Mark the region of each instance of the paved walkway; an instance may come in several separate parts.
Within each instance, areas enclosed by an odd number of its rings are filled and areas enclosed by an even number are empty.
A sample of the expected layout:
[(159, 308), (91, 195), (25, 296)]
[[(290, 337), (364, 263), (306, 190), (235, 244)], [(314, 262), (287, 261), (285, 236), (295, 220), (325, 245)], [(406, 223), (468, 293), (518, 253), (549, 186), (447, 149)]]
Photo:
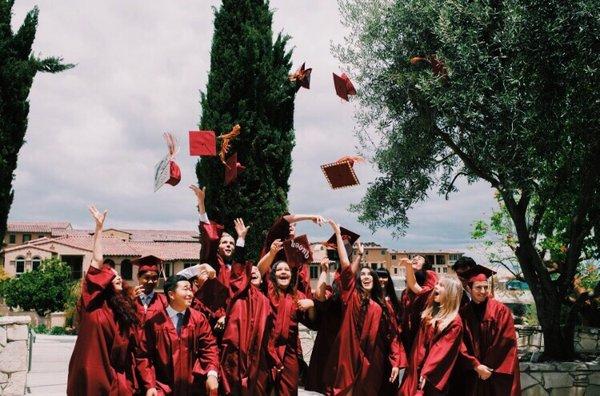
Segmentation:
[[(28, 395), (44, 396), (65, 395), (66, 391), (68, 364), (74, 345), (76, 338), (75, 336), (61, 336), (37, 335), (33, 347), (32, 362), (31, 369), (28, 375), (27, 384)], [(300, 390), (299, 396), (307, 396), (320, 395), (317, 393)]]

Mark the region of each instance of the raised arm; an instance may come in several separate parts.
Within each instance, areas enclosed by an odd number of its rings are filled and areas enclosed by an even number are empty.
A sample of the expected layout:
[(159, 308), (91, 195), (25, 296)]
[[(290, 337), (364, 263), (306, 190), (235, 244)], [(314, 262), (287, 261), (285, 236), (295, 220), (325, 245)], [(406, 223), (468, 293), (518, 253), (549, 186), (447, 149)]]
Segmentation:
[(401, 264), (405, 266), (406, 272), (406, 281), (408, 288), (416, 294), (418, 294), (422, 291), (422, 287), (417, 283), (412, 264), (411, 260), (407, 258), (401, 258)]
[(270, 268), (278, 252), (282, 249), (283, 245), (282, 241), (279, 239), (277, 239), (271, 244), (269, 252), (262, 257), (259, 262), (257, 266), (260, 272), (262, 277)]
[(355, 273), (360, 269), (360, 265), (362, 258), (364, 254), (364, 248), (362, 244), (358, 239), (357, 242), (357, 253), (353, 256), (352, 267), (352, 272)]
[(326, 300), (326, 292), (328, 273), (329, 269), (330, 261), (326, 256), (321, 261), (320, 265), (321, 267), (321, 272), (318, 280), (316, 289), (315, 294), (315, 299), (322, 302)]
[(286, 221), (291, 224), (292, 223), (296, 223), (301, 221), (305, 221), (309, 220), (316, 224), (320, 226), (325, 222), (325, 220), (322, 216), (318, 215), (296, 214), (290, 214), (283, 216)]
[(103, 263), (102, 238), (103, 225), (107, 214), (107, 209), (102, 214), (94, 205), (89, 206), (89, 210), (93, 217), (95, 221), (95, 230), (93, 240), (93, 253), (92, 257), (91, 266), (97, 269), (103, 269)]
[(350, 265), (349, 259), (344, 244), (339, 225), (329, 218), (328, 222), (332, 228), (336, 236), (336, 242), (337, 248), (340, 264), (342, 270)]
[(244, 222), (242, 218), (238, 218), (234, 220), (234, 227), (237, 235), (236, 246), (234, 254), (235, 256), (234, 261), (238, 263), (245, 264), (245, 240), (250, 226), (245, 226)]
[(197, 208), (199, 213), (200, 221), (204, 223), (209, 223), (208, 215), (207, 214), (205, 204), (205, 197), (206, 187), (200, 188), (195, 185), (190, 185), (189, 187), (194, 193), (197, 199)]

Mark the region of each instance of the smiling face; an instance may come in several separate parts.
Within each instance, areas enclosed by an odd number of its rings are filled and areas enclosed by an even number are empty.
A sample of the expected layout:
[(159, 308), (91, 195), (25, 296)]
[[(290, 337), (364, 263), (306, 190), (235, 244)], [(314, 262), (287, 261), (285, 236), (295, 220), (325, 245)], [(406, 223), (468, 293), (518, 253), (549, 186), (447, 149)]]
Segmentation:
[(121, 292), (123, 289), (123, 282), (121, 277), (114, 268), (113, 270), (112, 268), (112, 272), (116, 275), (113, 279), (111, 283), (112, 283), (113, 287), (116, 292)]
[(185, 280), (177, 281), (177, 285), (175, 289), (168, 292), (169, 296), (170, 304), (176, 309), (180, 309), (190, 307), (193, 299), (193, 293), (191, 285), (189, 281)]
[(155, 288), (157, 286), (159, 277), (157, 271), (147, 271), (138, 276), (139, 285), (143, 287), (143, 292), (147, 295), (151, 293)]
[(251, 277), (250, 281), (253, 286), (258, 287), (261, 285), (262, 281), (261, 275), (259, 270), (258, 267), (254, 266), (252, 268)]
[(488, 281), (476, 281), (472, 283), (470, 288), (471, 296), (475, 303), (482, 303), (488, 298), (489, 294), (489, 285)]
[(370, 270), (367, 268), (362, 268), (360, 274), (360, 279), (362, 287), (365, 291), (371, 291), (373, 287), (373, 277)]
[(291, 271), (288, 263), (282, 261), (277, 264), (275, 270), (275, 278), (278, 288), (284, 290), (288, 288), (291, 282)]
[(232, 236), (228, 234), (223, 234), (223, 235), (220, 240), (218, 248), (219, 252), (219, 253), (223, 258), (228, 259), (232, 256), (235, 249), (235, 242)]
[(421, 256), (416, 256), (412, 258), (411, 263), (414, 271), (420, 271), (423, 267), (425, 263), (425, 259)]
[(442, 305), (445, 300), (446, 296), (445, 289), (444, 285), (439, 281), (438, 281), (434, 288), (434, 301)]
[(379, 280), (382, 290), (385, 290), (386, 286), (389, 281), (389, 278), (385, 276), (379, 276)]

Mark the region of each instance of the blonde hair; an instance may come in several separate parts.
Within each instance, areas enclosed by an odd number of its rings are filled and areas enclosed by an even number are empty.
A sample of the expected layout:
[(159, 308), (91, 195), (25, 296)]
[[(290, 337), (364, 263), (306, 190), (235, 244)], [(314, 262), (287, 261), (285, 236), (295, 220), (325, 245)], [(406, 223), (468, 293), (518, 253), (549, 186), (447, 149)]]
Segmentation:
[(426, 308), (423, 312), (421, 316), (425, 323), (435, 327), (437, 325), (440, 332), (453, 322), (458, 314), (463, 291), (462, 284), (456, 276), (444, 276), (439, 280), (439, 284), (445, 289), (440, 295), (440, 303), (434, 301), (432, 294)]

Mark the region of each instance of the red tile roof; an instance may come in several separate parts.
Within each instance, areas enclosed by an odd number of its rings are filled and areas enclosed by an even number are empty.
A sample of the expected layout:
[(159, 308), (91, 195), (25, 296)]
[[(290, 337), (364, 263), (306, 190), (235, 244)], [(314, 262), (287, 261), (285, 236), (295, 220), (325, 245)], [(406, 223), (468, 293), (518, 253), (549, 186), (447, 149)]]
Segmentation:
[(7, 223), (7, 232), (19, 232), (42, 233), (51, 233), (55, 229), (70, 229), (72, 225), (68, 222), (28, 222), (12, 221)]

